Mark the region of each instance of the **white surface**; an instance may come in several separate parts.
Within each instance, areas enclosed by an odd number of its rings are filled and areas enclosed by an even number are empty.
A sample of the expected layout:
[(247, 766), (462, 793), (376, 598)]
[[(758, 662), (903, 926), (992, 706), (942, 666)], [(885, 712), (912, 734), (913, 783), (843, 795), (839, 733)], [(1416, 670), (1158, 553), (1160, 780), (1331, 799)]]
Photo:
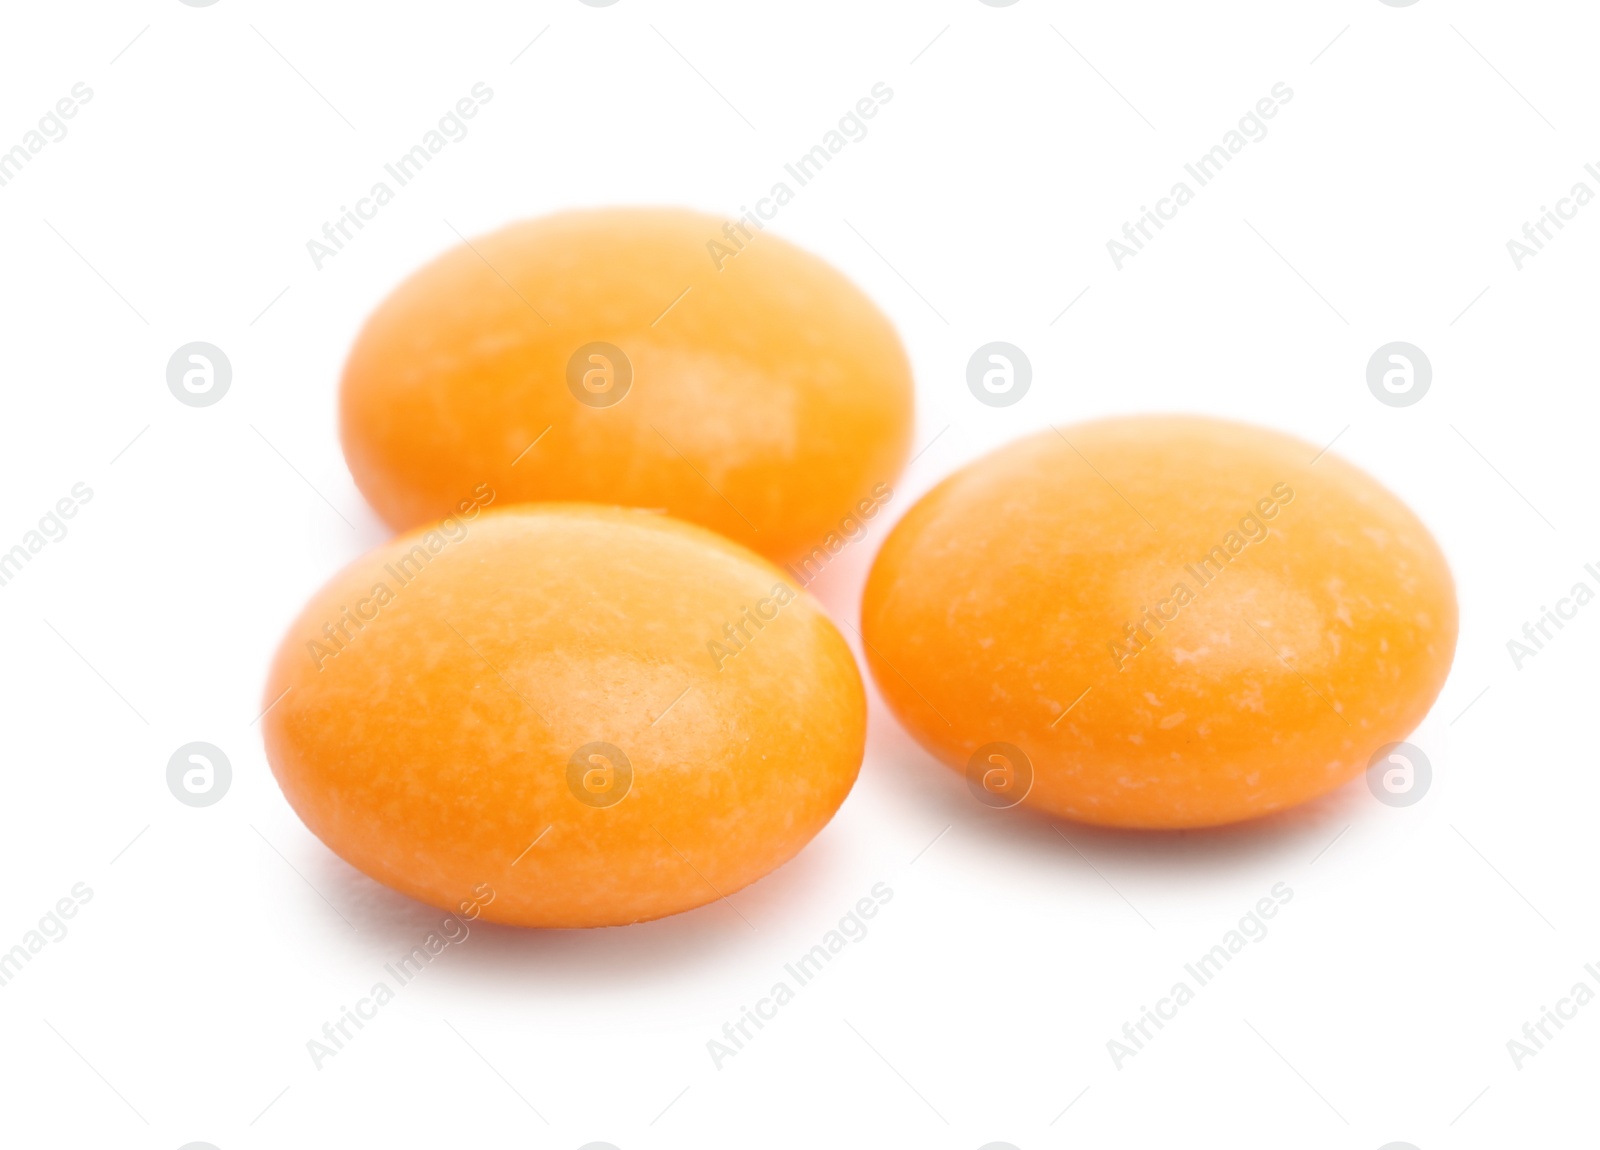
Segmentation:
[[(0, 306), (6, 354), (0, 541), (7, 548), (80, 481), (94, 497), (0, 594), (7, 801), (0, 808), (0, 947), (10, 947), (80, 881), (94, 897), (0, 992), (0, 1141), (37, 1147), (332, 1147), (427, 1144), (574, 1147), (1054, 1146), (1447, 1147), (1570, 1145), (1592, 1128), (1600, 1005), (1589, 1004), (1519, 1071), (1505, 1045), (1600, 961), (1593, 855), (1596, 779), (1592, 729), (1600, 607), (1590, 607), (1518, 671), (1505, 644), (1600, 560), (1593, 499), (1599, 205), (1587, 208), (1519, 273), (1504, 245), (1600, 160), (1593, 6), (1416, 3), (1080, 5), (620, 3), (339, 4), (9, 4), (0, 20), (0, 147), (9, 147), (80, 80), (94, 96), (0, 194)], [(793, 864), (734, 898), (750, 927), (724, 904), (628, 930), (543, 934), (483, 928), (444, 954), (319, 1070), (305, 1045), (442, 918), (356, 875), (300, 826), (269, 776), (254, 723), (268, 654), (303, 599), (339, 566), (386, 535), (350, 482), (335, 440), (335, 380), (358, 323), (393, 284), (463, 234), (570, 205), (677, 202), (734, 215), (880, 80), (895, 98), (773, 225), (850, 273), (898, 323), (918, 373), (922, 454), (897, 490), (895, 513), (954, 466), (1029, 429), (1109, 413), (1180, 408), (1245, 418), (1335, 446), (1407, 499), (1443, 542), (1458, 580), (1463, 627), (1453, 675), (1416, 741), (1435, 763), (1433, 790), (1411, 809), (1381, 807), (1362, 783), (1282, 818), (1225, 832), (1157, 837), (1063, 828), (982, 809), (874, 704), (861, 782), (832, 823)], [(495, 94), (458, 140), (320, 272), (305, 243), (480, 80)], [(1120, 273), (1105, 243), (1281, 80), (1295, 96), (1253, 143)], [(1295, 892), (1270, 929), (1119, 1071), (1105, 1045), (1278, 882)], [(705, 1046), (879, 881), (894, 891), (870, 928), (719, 1071)], [(979, 406), (963, 381), (967, 356), (991, 339), (1018, 343), (1035, 365), (1033, 393), (1010, 409)], [(1421, 345), (1436, 371), (1431, 394), (1410, 409), (1380, 405), (1364, 384), (1367, 357), (1391, 339)], [(218, 744), (233, 761), (232, 791), (207, 810), (180, 806), (164, 784), (168, 755), (194, 739)], [(220, 404), (189, 409), (166, 390), (166, 359), (192, 339), (223, 347), (235, 376)], [(849, 618), (881, 525), (818, 585), (830, 609)]]

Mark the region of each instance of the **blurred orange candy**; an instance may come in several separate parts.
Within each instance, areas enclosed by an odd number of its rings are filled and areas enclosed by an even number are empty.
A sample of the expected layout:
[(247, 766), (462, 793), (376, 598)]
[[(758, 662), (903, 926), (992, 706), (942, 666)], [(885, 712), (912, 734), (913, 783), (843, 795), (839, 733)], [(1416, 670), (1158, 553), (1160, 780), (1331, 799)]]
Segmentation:
[(865, 588), (861, 619), (868, 662), (884, 697), (913, 735), (939, 758), (966, 773), (977, 797), (994, 807), (1023, 802), (1052, 814), (1090, 823), (1147, 828), (1201, 827), (1260, 816), (1330, 791), (1360, 774), (1381, 747), (1404, 738), (1426, 715), (1448, 675), (1457, 637), (1457, 607), (1451, 575), (1438, 546), (1413, 513), (1368, 475), (1309, 444), (1268, 430), (1194, 416), (1107, 419), (1024, 438), (952, 475), (912, 507), (887, 538)]
[(309, 828), (342, 858), (383, 883), (433, 905), (524, 926), (580, 927), (629, 923), (687, 910), (739, 890), (794, 856), (829, 820), (855, 781), (866, 737), (864, 692), (851, 652), (818, 605), (788, 587), (773, 566), (711, 532), (645, 512), (569, 505), (482, 511), (495, 494), (483, 488), (461, 515), (387, 543), (348, 566), (315, 595), (281, 641), (266, 689), (265, 741), (269, 760), (287, 799)]
[(341, 390), (341, 439), (356, 484), (388, 524), (403, 530), (447, 515), (481, 483), (505, 501), (583, 501), (660, 509), (730, 537), (781, 563), (813, 549), (882, 484), (893, 484), (907, 456), (914, 401), (908, 360), (888, 319), (851, 283), (825, 262), (775, 237), (684, 209), (613, 209), (570, 212), (518, 223), (449, 251), (405, 281), (370, 317), (348, 358)]

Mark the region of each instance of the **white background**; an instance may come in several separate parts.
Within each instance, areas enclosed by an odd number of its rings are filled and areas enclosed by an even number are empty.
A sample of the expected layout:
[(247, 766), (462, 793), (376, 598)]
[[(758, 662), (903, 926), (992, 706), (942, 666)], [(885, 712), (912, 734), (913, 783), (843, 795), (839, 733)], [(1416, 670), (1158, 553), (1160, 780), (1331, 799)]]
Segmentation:
[[(0, 146), (9, 147), (80, 80), (94, 97), (0, 194), (0, 327), (5, 353), (0, 549), (9, 548), (79, 481), (94, 497), (0, 594), (6, 800), (0, 806), (0, 949), (10, 948), (77, 882), (94, 898), (0, 993), (0, 1143), (44, 1147), (584, 1146), (653, 1147), (977, 1146), (1478, 1147), (1592, 1144), (1600, 1004), (1590, 1004), (1519, 1071), (1505, 1044), (1600, 962), (1593, 721), (1600, 606), (1591, 606), (1518, 671), (1505, 644), (1600, 559), (1593, 503), (1599, 205), (1589, 207), (1519, 272), (1505, 244), (1600, 160), (1596, 16), (1591, 5), (1372, 1), (1132, 5), (909, 3), (439, 3), (9, 3), (0, 22)], [(255, 723), (267, 660), (289, 618), (331, 572), (387, 535), (351, 484), (336, 443), (335, 392), (343, 357), (363, 317), (401, 277), (464, 235), (567, 206), (665, 202), (736, 215), (880, 80), (894, 99), (772, 226), (847, 271), (897, 322), (919, 380), (918, 458), (896, 491), (895, 514), (950, 469), (1025, 431), (1109, 413), (1184, 409), (1244, 418), (1335, 447), (1402, 495), (1440, 537), (1457, 577), (1463, 625), (1454, 670), (1433, 714), (1414, 736), (1436, 770), (1431, 792), (1406, 810), (1380, 806), (1362, 782), (1282, 817), (1215, 833), (1123, 835), (987, 810), (903, 734), (875, 697), (862, 779), (835, 819), (801, 856), (733, 901), (631, 929), (544, 933), (480, 927), (416, 978), (344, 1051), (315, 1070), (305, 1044), (441, 919), (352, 871), (302, 828), (271, 780)], [(448, 150), (319, 272), (304, 245), (480, 80), (495, 97)], [(719, 1071), (705, 1045), (879, 881), (895, 892), (870, 929)], [(1295, 895), (1256, 943), (1120, 1071), (1105, 1046), (1278, 882)], [(1104, 245), (1281, 80), (1293, 102), (1121, 272)], [(966, 358), (991, 339), (1017, 343), (1034, 363), (1034, 390), (1016, 407), (988, 409), (966, 391)], [(165, 386), (168, 356), (193, 339), (218, 344), (234, 365), (232, 390), (213, 408), (183, 407)], [(1423, 402), (1391, 409), (1366, 389), (1367, 357), (1393, 339), (1424, 348), (1436, 375)], [(206, 810), (179, 805), (164, 782), (168, 756), (200, 739), (231, 757), (232, 790)], [(817, 586), (830, 611), (849, 621), (883, 520)]]

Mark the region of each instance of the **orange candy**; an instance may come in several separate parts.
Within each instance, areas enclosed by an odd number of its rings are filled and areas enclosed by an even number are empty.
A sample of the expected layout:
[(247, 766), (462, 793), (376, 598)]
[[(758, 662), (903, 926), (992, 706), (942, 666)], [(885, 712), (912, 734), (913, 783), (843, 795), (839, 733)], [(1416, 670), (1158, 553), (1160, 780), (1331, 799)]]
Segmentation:
[(818, 605), (790, 588), (772, 565), (708, 531), (645, 512), (571, 505), (482, 510), (496, 496), (484, 487), (457, 517), (382, 545), (343, 570), (315, 595), (281, 642), (266, 689), (265, 743), (272, 768), (289, 802), (311, 830), (352, 865), (397, 890), (437, 906), (524, 926), (571, 927), (624, 924), (687, 910), (738, 890), (792, 858), (827, 822), (854, 783), (865, 743), (865, 695), (851, 652)]
[(1404, 738), (1427, 714), (1449, 671), (1458, 632), (1453, 581), (1439, 547), (1415, 515), (1367, 474), (1309, 444), (1263, 429), (1192, 416), (1106, 419), (1016, 441), (948, 478), (910, 509), (882, 546), (865, 589), (861, 616), (868, 663), (888, 703), (914, 736), (945, 763), (965, 772), (979, 799), (998, 807), (1019, 802), (1081, 822), (1143, 828), (1202, 827), (1264, 815), (1328, 792), (1363, 772), (1378, 749)]
[(387, 523), (404, 530), (448, 515), (482, 483), (505, 501), (585, 501), (651, 508), (706, 526), (782, 563), (813, 549), (882, 484), (893, 484), (908, 454), (913, 398), (908, 360), (891, 324), (858, 289), (828, 264), (776, 237), (686, 210), (614, 209), (565, 213), (510, 226), (446, 253), (402, 284), (371, 316), (349, 356), (341, 391), (342, 441), (356, 483)]

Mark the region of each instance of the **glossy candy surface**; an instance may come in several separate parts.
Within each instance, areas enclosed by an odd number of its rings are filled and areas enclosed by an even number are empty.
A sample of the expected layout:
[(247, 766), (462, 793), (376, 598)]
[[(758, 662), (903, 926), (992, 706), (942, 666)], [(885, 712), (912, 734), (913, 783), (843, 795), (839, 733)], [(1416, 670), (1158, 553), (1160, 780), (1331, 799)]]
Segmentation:
[(488, 920), (547, 928), (624, 924), (690, 909), (736, 891), (791, 858), (824, 826), (854, 783), (865, 742), (864, 694), (851, 652), (820, 608), (759, 557), (702, 529), (641, 511), (568, 505), (483, 510), (494, 494), (482, 489), (455, 517), (381, 546), (347, 567), (312, 598), (283, 640), (271, 669), (263, 721), (268, 759), (288, 800), (309, 828), (349, 863), (399, 891), (452, 911), (473, 903)]
[(885, 540), (865, 589), (861, 623), (871, 672), (893, 710), (922, 745), (967, 776), (976, 797), (992, 806), (1027, 805), (1088, 823), (1151, 828), (1200, 827), (1256, 817), (1320, 795), (1360, 775), (1381, 747), (1405, 738), (1427, 713), (1447, 676), (1457, 639), (1457, 608), (1452, 578), (1438, 545), (1412, 512), (1368, 475), (1307, 443), (1269, 430), (1197, 417), (1139, 417), (1104, 420), (1037, 434), (1006, 446), (947, 479), (913, 506)]
[(341, 390), (341, 435), (348, 464), (360, 489), (387, 523), (402, 530), (442, 517), (481, 483), (505, 501), (586, 501), (657, 509), (717, 531), (781, 563), (813, 550), (880, 484), (893, 484), (908, 454), (913, 402), (909, 364), (898, 336), (882, 313), (850, 281), (823, 261), (770, 234), (697, 213), (670, 209), (612, 209), (565, 213), (515, 224), (451, 250), (411, 276), (372, 314), (349, 355)]

